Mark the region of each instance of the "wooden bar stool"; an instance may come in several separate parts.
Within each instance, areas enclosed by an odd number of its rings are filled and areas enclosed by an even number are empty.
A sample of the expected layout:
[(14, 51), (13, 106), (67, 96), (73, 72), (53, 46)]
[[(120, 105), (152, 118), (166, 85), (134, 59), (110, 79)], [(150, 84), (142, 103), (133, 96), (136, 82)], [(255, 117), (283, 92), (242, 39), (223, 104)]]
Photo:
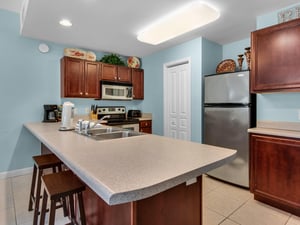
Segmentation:
[[(62, 171), (62, 162), (53, 154), (46, 154), (44, 155), (32, 156), (34, 163), (32, 179), (28, 210), (31, 211), (33, 210), (33, 204), (34, 206), (34, 212), (33, 225), (36, 225), (38, 220), (39, 210), (39, 206), (41, 195), (41, 180), (42, 176), (45, 172), (45, 169), (51, 169), (52, 167), (53, 174), (57, 172)], [(67, 211), (65, 203), (64, 204), (64, 213), (67, 213)]]
[(76, 220), (74, 198), (77, 194), (78, 204), (79, 208), (81, 225), (86, 225), (85, 213), (83, 203), (82, 193), (85, 189), (85, 185), (75, 176), (71, 170), (61, 172), (45, 175), (42, 177), (42, 181), (45, 187), (43, 197), (41, 214), (40, 221), (40, 225), (44, 225), (45, 221), (45, 217), (47, 209), (47, 204), (48, 196), (50, 199), (50, 204), (49, 225), (54, 225), (55, 221), (55, 216), (56, 204), (63, 198), (67, 203), (67, 198), (69, 201), (69, 209), (71, 224), (80, 224)]

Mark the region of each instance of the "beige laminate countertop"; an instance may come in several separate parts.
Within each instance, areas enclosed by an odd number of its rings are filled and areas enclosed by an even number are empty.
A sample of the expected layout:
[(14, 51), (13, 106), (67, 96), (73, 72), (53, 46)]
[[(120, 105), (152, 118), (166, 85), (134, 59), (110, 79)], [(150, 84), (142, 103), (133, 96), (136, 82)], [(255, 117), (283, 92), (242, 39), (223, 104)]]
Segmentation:
[(248, 129), (248, 133), (253, 133), (260, 134), (278, 136), (283, 137), (296, 138), (300, 138), (300, 123), (290, 122), (283, 122), (265, 121), (258, 121), (257, 123), (257, 127)]
[(171, 188), (185, 182), (193, 182), (194, 178), (215, 168), (229, 162), (235, 157), (236, 151), (228, 149), (191, 142), (177, 140), (155, 135), (146, 135), (103, 141), (96, 141), (92, 139), (78, 134), (73, 131), (58, 131), (60, 123), (45, 123), (37, 122), (35, 123), (28, 123), (24, 125), (32, 134), (49, 148), (54, 153), (79, 177), (108, 204), (111, 205), (134, 201), (146, 198)]

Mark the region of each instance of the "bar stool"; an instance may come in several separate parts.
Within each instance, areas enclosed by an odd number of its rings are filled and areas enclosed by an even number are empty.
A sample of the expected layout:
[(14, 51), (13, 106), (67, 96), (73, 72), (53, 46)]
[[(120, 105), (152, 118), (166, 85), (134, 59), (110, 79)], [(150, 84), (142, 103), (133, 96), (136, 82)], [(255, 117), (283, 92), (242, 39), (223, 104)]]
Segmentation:
[(56, 204), (62, 197), (66, 201), (68, 197), (71, 224), (80, 224), (76, 220), (74, 198), (77, 194), (81, 225), (86, 225), (85, 213), (83, 203), (82, 193), (85, 189), (85, 185), (75, 176), (71, 170), (61, 172), (45, 175), (41, 178), (44, 185), (44, 192), (43, 197), (41, 214), (40, 221), (40, 225), (44, 225), (47, 205), (48, 196), (50, 199), (50, 204), (49, 225), (54, 225), (55, 221), (55, 216)]
[[(34, 156), (32, 157), (34, 162), (33, 173), (32, 178), (30, 195), (29, 204), (28, 210), (31, 211), (33, 210), (33, 204), (34, 206), (34, 212), (33, 225), (36, 225), (38, 220), (39, 210), (39, 206), (41, 195), (41, 180), (42, 176), (45, 172), (45, 169), (50, 169), (52, 168), (53, 173), (55, 173), (59, 171), (62, 171), (62, 162), (53, 154), (44, 154), (46, 155), (42, 155)], [(67, 213), (66, 205), (64, 202), (64, 213)]]

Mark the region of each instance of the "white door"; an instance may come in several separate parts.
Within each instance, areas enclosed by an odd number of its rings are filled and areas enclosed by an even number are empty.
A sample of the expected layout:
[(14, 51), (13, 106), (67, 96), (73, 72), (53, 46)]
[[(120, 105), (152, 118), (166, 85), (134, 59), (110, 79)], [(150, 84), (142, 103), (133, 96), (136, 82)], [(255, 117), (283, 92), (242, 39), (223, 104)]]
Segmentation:
[(191, 115), (190, 110), (191, 86), (190, 82), (191, 78), (190, 67), (190, 59), (186, 59), (178, 62), (169, 63), (164, 65), (164, 136), (170, 137), (183, 140), (191, 140)]

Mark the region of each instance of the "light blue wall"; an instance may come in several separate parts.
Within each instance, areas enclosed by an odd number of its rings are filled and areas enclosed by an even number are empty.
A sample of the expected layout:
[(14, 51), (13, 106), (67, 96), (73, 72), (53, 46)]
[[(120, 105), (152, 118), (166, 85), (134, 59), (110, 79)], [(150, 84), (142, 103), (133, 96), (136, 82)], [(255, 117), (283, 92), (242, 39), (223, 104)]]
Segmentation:
[[(231, 58), (237, 60), (237, 55), (244, 52), (244, 48), (250, 46), (250, 37), (240, 41), (221, 46), (207, 40), (199, 38), (143, 58), (143, 67), (145, 71), (145, 100), (126, 102), (98, 101), (83, 99), (60, 99), (60, 66), (59, 61), (63, 54), (64, 46), (48, 43), (50, 47), (50, 52), (46, 54), (39, 53), (37, 48), (40, 41), (22, 37), (19, 33), (19, 14), (0, 9), (0, 74), (1, 78), (0, 91), (1, 114), (0, 121), (1, 126), (0, 131), (0, 172), (13, 170), (32, 166), (31, 156), (39, 153), (40, 149), (39, 143), (27, 130), (23, 128), (23, 124), (30, 121), (41, 121), (43, 117), (43, 104), (60, 104), (68, 100), (74, 102), (79, 114), (85, 113), (85, 109), (92, 104), (105, 105), (124, 105), (129, 109), (141, 109), (145, 112), (153, 112), (153, 132), (157, 134), (163, 134), (163, 64), (169, 62), (188, 57), (192, 58), (192, 140), (201, 142), (202, 111), (201, 107), (202, 103), (202, 75), (214, 73), (217, 64), (223, 59)], [(259, 120), (298, 121), (298, 109), (300, 109), (300, 93), (278, 93), (258, 95), (258, 107), (257, 114)], [(257, 27), (260, 28), (277, 23), (277, 11), (257, 18)], [(97, 52), (97, 59), (105, 54)], [(244, 68), (246, 64), (244, 60)]]
[[(273, 93), (271, 94), (258, 94), (258, 105), (257, 116), (258, 120), (268, 120), (281, 121), (296, 122), (300, 122), (298, 118), (298, 111), (300, 108), (300, 93)], [(280, 10), (265, 15), (257, 17), (257, 29), (260, 29), (269, 26), (277, 24), (278, 20), (277, 15), (279, 11), (290, 8), (297, 5), (298, 6), (300, 5), (300, 1), (299, 3), (290, 6)]]
[(168, 62), (177, 61), (184, 58), (191, 57), (192, 91), (194, 90), (194, 96), (192, 96), (192, 105), (195, 105), (192, 109), (192, 121), (194, 121), (192, 129), (192, 139), (200, 141), (200, 135), (195, 135), (196, 133), (199, 134), (200, 130), (201, 122), (201, 112), (197, 109), (199, 104), (201, 104), (201, 95), (199, 87), (201, 87), (201, 45), (202, 41), (201, 38), (198, 38), (188, 42), (145, 57), (143, 59), (143, 63), (145, 74), (144, 82), (145, 84), (145, 95), (147, 96), (143, 104), (143, 110), (146, 111), (152, 112), (153, 122), (153, 133), (163, 135), (163, 129), (164, 125), (163, 116), (163, 65)]
[(143, 58), (143, 64), (145, 72), (145, 95), (147, 96), (142, 104), (142, 110), (152, 112), (153, 120), (153, 133), (163, 135), (163, 129), (164, 125), (163, 116), (163, 64), (170, 62), (177, 61), (184, 58), (191, 57), (191, 73), (192, 77), (191, 82), (191, 105), (192, 133), (191, 137), (193, 141), (201, 142), (202, 111), (202, 79), (203, 69), (208, 73), (214, 73), (215, 67), (215, 61), (219, 61), (221, 58), (221, 46), (201, 38), (196, 38), (196, 39), (168, 49), (150, 55)]
[(0, 148), (0, 172), (22, 168), (32, 165), (31, 156), (38, 153), (39, 149), (39, 144), (23, 126), (23, 122), (34, 121), (42, 121), (43, 106), (45, 102), (56, 104), (60, 103), (60, 70), (58, 62), (63, 50), (62, 47), (50, 45), (51, 51), (47, 54), (41, 54), (37, 49), (39, 42), (31, 39), (24, 38), (19, 35), (19, 15), (8, 11), (0, 10), (0, 72), (1, 76), (0, 91), (1, 112), (0, 121)]
[[(223, 60), (226, 59), (231, 59), (235, 60), (237, 67), (238, 65), (238, 60), (237, 62), (238, 56), (238, 55), (243, 54), (245, 53), (245, 49), (246, 47), (250, 47), (250, 33), (248, 38), (235, 42), (224, 45), (223, 46)], [(245, 55), (244, 57), (243, 55), (244, 60), (243, 63), (243, 69), (247, 69), (248, 68)]]
[[(22, 37), (19, 32), (19, 14), (0, 9), (0, 75), (1, 79), (0, 86), (0, 125), (0, 156), (0, 173), (6, 171), (14, 170), (32, 166), (32, 156), (40, 153), (40, 144), (23, 126), (24, 123), (32, 121), (42, 121), (43, 117), (43, 104), (60, 104), (67, 100), (72, 101), (80, 114), (85, 113), (84, 109), (88, 107), (92, 104), (105, 105), (126, 105), (128, 109), (135, 108), (139, 108), (141, 101), (122, 102), (102, 101), (97, 101), (85, 99), (60, 99), (60, 59), (63, 55), (63, 49), (70, 46), (62, 46), (51, 43), (47, 43), (50, 47), (50, 52), (44, 55), (38, 51), (38, 46), (40, 41)], [(97, 58), (101, 58), (105, 53), (97, 52)]]
[[(281, 121), (294, 122), (300, 122), (298, 118), (298, 111), (300, 108), (300, 93), (271, 93), (267, 94), (257, 94), (257, 120)], [(244, 47), (250, 46), (250, 33), (249, 38), (236, 42), (231, 43), (223, 46), (223, 59), (231, 58), (237, 60), (237, 55), (243, 52)], [(259, 29), (273, 25), (278, 23), (277, 13), (282, 10), (292, 8), (292, 7), (300, 4), (300, 3), (286, 7), (286, 8), (257, 17), (257, 29)], [(243, 66), (246, 66), (245, 59)]]
[(222, 59), (222, 46), (216, 43), (210, 41), (204, 38), (202, 40), (202, 73), (203, 75), (212, 74), (216, 73), (216, 66)]

